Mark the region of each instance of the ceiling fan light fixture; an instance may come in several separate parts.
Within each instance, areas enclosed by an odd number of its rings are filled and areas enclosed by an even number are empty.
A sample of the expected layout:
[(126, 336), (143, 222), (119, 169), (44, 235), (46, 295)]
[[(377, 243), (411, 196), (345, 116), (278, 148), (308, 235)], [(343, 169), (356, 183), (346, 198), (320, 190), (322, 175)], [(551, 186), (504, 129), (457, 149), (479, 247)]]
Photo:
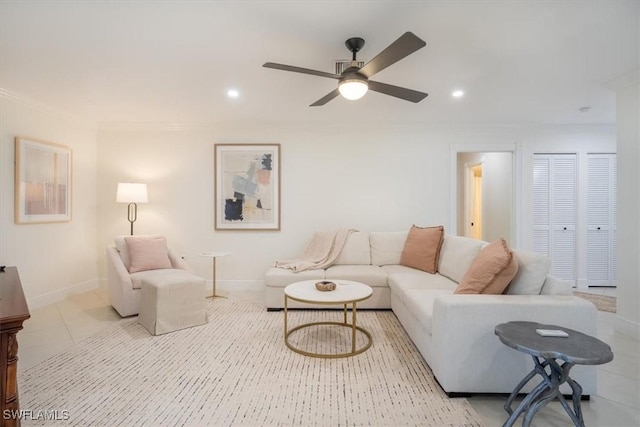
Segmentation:
[(339, 85), (339, 91), (341, 95), (345, 98), (349, 100), (356, 100), (362, 98), (366, 94), (368, 90), (368, 86), (367, 82), (361, 79), (346, 79), (341, 81)]

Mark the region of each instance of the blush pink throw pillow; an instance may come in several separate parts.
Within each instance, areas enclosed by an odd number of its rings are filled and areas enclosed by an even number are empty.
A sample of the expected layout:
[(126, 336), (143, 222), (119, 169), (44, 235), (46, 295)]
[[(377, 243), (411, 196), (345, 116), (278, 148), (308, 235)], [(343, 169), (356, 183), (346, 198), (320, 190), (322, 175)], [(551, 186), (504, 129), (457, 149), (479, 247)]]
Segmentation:
[(404, 266), (415, 268), (432, 274), (436, 273), (438, 264), (439, 256), (444, 236), (444, 226), (430, 227), (418, 227), (414, 225), (409, 230), (401, 256), (400, 264)]
[(159, 269), (169, 269), (173, 268), (168, 255), (168, 249), (165, 237), (140, 237), (129, 236), (125, 237), (130, 259), (129, 273), (134, 273), (140, 271)]
[(518, 263), (514, 253), (510, 249), (503, 238), (491, 243), (481, 250), (475, 258), (460, 282), (454, 293), (459, 294), (502, 294), (516, 274), (518, 270)]

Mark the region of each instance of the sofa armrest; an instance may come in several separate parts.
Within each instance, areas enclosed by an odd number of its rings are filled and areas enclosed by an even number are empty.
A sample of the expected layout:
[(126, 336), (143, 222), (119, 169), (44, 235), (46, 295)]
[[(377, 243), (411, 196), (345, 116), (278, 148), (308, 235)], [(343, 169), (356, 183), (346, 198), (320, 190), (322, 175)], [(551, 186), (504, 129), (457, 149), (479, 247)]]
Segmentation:
[(122, 317), (137, 314), (137, 300), (134, 295), (135, 293), (130, 276), (115, 246), (110, 246), (106, 248), (107, 266), (107, 289), (109, 302), (118, 312)]
[[(447, 392), (478, 392), (467, 388), (477, 384), (488, 384), (487, 388), (497, 393), (509, 393), (514, 387), (513, 378), (523, 378), (532, 367), (531, 357), (503, 345), (494, 333), (495, 325), (514, 320), (529, 321), (562, 326), (591, 335), (596, 335), (597, 321), (597, 313), (594, 304), (578, 297), (559, 295), (464, 295), (448, 294), (437, 296), (434, 301), (432, 325), (433, 354), (431, 366), (438, 380)], [(576, 367), (575, 375), (587, 394), (595, 392), (595, 371), (589, 371), (582, 375), (581, 367)]]
[(184, 270), (189, 272), (193, 272), (192, 271), (184, 259), (180, 256), (170, 247), (168, 247), (168, 255), (171, 262), (173, 268), (176, 269)]
[(108, 267), (108, 273), (113, 273), (107, 275), (108, 281), (116, 287), (121, 287), (129, 289), (133, 289), (130, 275), (125, 266), (116, 248), (111, 246), (107, 247)]

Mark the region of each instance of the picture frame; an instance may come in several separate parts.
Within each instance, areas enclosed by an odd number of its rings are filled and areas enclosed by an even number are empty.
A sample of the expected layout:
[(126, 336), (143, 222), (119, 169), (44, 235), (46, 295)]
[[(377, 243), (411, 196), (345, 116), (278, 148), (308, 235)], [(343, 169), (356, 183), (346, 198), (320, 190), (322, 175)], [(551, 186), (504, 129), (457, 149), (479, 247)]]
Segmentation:
[(280, 144), (237, 144), (221, 143), (214, 146), (215, 188), (215, 230), (280, 230), (280, 185), (281, 177), (280, 154)]
[(29, 224), (67, 222), (71, 220), (72, 195), (72, 151), (68, 146), (28, 137), (16, 136), (15, 141), (15, 168), (14, 191), (14, 223), (19, 224)]

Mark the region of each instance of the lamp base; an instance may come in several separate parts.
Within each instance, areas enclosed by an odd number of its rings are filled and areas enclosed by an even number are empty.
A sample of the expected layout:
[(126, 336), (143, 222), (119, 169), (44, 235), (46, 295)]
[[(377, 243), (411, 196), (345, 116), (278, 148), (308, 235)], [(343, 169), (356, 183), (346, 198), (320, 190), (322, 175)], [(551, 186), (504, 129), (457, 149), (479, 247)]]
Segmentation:
[(137, 204), (133, 202), (132, 202), (128, 204), (128, 220), (130, 223), (130, 234), (133, 235), (133, 225), (137, 218)]

